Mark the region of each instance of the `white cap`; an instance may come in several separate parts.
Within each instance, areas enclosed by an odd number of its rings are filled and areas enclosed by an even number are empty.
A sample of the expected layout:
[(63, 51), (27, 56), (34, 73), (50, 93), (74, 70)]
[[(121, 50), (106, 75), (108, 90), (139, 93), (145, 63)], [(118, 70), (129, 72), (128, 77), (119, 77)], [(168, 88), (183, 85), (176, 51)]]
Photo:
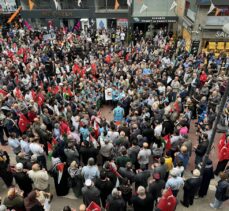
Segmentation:
[(90, 179), (88, 179), (85, 181), (85, 185), (88, 187), (90, 187), (92, 184), (92, 180)]
[(16, 170), (22, 170), (23, 168), (23, 164), (21, 163), (17, 163), (15, 167), (16, 167)]

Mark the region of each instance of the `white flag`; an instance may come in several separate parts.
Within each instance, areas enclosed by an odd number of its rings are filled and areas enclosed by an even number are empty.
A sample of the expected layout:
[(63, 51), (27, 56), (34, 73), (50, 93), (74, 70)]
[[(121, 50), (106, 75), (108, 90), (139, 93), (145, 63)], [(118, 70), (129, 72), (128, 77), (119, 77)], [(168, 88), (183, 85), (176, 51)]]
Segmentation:
[(60, 4), (58, 0), (53, 0), (56, 8), (56, 10), (61, 10), (61, 8)]
[(140, 13), (143, 13), (146, 9), (147, 11), (148, 6), (146, 6), (143, 2), (143, 4), (140, 10)]
[(127, 4), (130, 8), (131, 7), (132, 1), (133, 0), (127, 0)]
[(170, 11), (174, 9), (174, 8), (178, 6), (177, 5), (176, 1), (173, 1), (173, 2), (170, 8)]
[(215, 9), (215, 5), (211, 2), (211, 5), (207, 14), (209, 14)]
[(83, 0), (78, 0), (78, 7), (81, 7), (82, 1)]

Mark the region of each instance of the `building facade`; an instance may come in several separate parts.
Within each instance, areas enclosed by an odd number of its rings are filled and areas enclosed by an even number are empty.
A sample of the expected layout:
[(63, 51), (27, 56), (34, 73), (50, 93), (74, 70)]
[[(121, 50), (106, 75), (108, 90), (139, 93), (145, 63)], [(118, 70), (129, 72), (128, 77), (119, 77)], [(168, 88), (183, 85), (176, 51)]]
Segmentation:
[(186, 42), (186, 49), (189, 51), (193, 51), (193, 48), (195, 48), (195, 52), (214, 52), (217, 57), (220, 52), (224, 51), (229, 55), (229, 35), (222, 31), (223, 25), (229, 22), (229, 1), (221, 0), (211, 0), (215, 6), (212, 12), (209, 13), (210, 6), (211, 4), (210, 0), (184, 0), (185, 9), (184, 10), (184, 15), (180, 24), (182, 29), (182, 35)]

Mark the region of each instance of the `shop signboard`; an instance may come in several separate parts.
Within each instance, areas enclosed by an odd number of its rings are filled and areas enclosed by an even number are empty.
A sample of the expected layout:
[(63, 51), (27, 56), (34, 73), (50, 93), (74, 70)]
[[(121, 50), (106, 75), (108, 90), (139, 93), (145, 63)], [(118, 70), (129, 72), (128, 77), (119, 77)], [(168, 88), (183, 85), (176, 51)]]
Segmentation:
[(218, 38), (229, 38), (229, 34), (226, 33), (222, 31), (217, 31), (215, 35), (217, 39)]
[(137, 17), (133, 18), (133, 21), (136, 23), (176, 23), (178, 19), (178, 17), (174, 16), (154, 16), (152, 17)]

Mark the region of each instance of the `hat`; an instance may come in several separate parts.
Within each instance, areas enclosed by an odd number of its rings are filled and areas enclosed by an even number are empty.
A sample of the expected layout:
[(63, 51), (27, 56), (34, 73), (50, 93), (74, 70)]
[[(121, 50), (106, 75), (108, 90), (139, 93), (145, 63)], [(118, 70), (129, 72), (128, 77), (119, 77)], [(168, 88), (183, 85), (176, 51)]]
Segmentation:
[(17, 163), (15, 167), (17, 171), (19, 171), (23, 169), (23, 164), (21, 163)]
[(85, 182), (85, 186), (90, 187), (92, 184), (92, 180), (91, 179), (87, 179)]
[(6, 211), (7, 209), (8, 208), (4, 205), (0, 205), (0, 211)]
[(153, 176), (154, 179), (159, 180), (160, 178), (160, 173), (154, 173)]
[(170, 174), (172, 177), (176, 177), (177, 175), (177, 171), (174, 169), (173, 168), (170, 172)]
[(198, 169), (194, 169), (193, 172), (193, 176), (198, 177), (200, 176), (200, 171)]
[(206, 165), (212, 165), (212, 162), (209, 158), (206, 162)]

